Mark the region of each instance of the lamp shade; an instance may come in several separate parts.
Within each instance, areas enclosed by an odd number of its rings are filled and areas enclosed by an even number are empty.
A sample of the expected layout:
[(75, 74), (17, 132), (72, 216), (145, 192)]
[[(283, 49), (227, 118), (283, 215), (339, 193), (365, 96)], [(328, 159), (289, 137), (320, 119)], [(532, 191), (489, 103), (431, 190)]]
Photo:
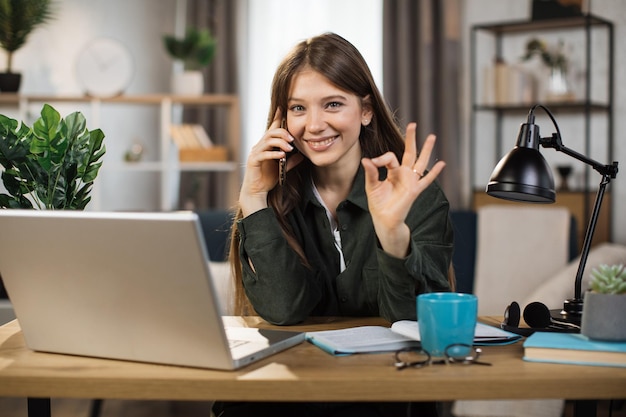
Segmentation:
[(516, 201), (542, 203), (553, 203), (556, 195), (554, 181), (551, 171), (547, 163), (539, 151), (534, 149), (515, 147), (497, 164), (491, 176), (486, 190), (489, 195), (499, 198)]
[(490, 178), (486, 191), (490, 196), (515, 201), (539, 203), (554, 203), (556, 195), (554, 181), (551, 169), (539, 151), (539, 128), (533, 124), (522, 124), (516, 146), (498, 162)]

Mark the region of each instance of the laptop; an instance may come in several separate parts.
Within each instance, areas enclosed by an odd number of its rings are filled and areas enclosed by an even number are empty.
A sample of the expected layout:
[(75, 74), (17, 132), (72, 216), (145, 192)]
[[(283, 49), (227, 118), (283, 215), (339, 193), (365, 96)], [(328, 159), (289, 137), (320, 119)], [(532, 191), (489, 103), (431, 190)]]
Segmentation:
[(28, 347), (37, 351), (224, 370), (234, 370), (305, 341), (305, 333), (286, 330), (271, 330), (226, 326), (219, 310), (220, 304), (211, 275), (198, 216), (191, 212), (158, 213), (18, 210), (0, 210), (0, 273)]

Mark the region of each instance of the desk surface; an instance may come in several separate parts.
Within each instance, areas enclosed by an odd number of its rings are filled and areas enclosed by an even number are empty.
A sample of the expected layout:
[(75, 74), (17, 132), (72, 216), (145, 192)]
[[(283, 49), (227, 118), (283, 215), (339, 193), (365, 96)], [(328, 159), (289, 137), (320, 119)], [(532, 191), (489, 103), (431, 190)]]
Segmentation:
[[(522, 361), (522, 344), (484, 348), (483, 359), (492, 363), (492, 367), (450, 365), (398, 371), (393, 367), (393, 355), (388, 353), (333, 357), (307, 342), (237, 371), (217, 371), (34, 352), (26, 347), (17, 320), (0, 327), (0, 396), (25, 397), (112, 398), (123, 399), (220, 400), (343, 401), (367, 400), (402, 401), (473, 399), (556, 398), (579, 399), (609, 399), (626, 398), (626, 369), (618, 368), (533, 363)], [(388, 324), (380, 319), (345, 319), (319, 318), (293, 328), (306, 331), (346, 327), (367, 324)], [(273, 327), (255, 317), (232, 318), (233, 322), (248, 327)]]

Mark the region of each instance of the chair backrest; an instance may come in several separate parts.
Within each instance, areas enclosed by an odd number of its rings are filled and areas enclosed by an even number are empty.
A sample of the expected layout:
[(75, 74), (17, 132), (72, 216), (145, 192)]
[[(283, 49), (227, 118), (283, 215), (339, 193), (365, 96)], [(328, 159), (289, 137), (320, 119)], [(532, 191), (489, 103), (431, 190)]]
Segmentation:
[(477, 236), (477, 216), (476, 212), (469, 210), (456, 210), (450, 212), (450, 217), (454, 232), (454, 237), (453, 264), (456, 281), (456, 291), (464, 293), (473, 293), (475, 263)]
[(512, 301), (524, 298), (547, 279), (568, 264), (570, 213), (566, 208), (539, 206), (533, 207), (498, 205), (490, 205), (479, 208), (477, 215), (477, 242), (474, 291), (479, 300), (478, 315), (495, 315), (502, 314), (507, 305)]
[(214, 210), (197, 211), (204, 236), (209, 259), (215, 262), (222, 262), (227, 260), (228, 254), (230, 234), (233, 218), (233, 213), (227, 210)]
[(214, 286), (220, 301), (220, 313), (223, 315), (232, 315), (235, 313), (234, 308), (234, 282), (231, 276), (230, 264), (228, 262), (228, 254), (232, 223), (234, 214), (231, 211), (214, 209), (214, 210), (197, 211), (204, 236), (209, 259), (209, 265), (212, 274)]
[[(474, 293), (474, 277), (476, 261), (477, 231), (478, 216), (474, 210), (451, 210), (450, 217), (454, 231), (454, 251), (452, 259), (452, 263), (456, 277), (456, 291), (467, 293)], [(571, 261), (578, 256), (578, 244), (576, 224), (576, 217), (570, 215), (569, 242), (569, 254), (568, 259)]]

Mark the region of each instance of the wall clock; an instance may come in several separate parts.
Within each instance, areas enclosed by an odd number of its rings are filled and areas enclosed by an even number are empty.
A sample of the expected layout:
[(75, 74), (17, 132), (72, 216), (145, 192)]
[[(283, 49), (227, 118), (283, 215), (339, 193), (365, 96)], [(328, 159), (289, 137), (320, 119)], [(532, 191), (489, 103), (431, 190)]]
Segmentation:
[(79, 53), (76, 68), (78, 80), (82, 87), (85, 94), (94, 97), (113, 97), (123, 94), (133, 78), (134, 72), (134, 62), (130, 51), (121, 42), (111, 38), (95, 38)]

